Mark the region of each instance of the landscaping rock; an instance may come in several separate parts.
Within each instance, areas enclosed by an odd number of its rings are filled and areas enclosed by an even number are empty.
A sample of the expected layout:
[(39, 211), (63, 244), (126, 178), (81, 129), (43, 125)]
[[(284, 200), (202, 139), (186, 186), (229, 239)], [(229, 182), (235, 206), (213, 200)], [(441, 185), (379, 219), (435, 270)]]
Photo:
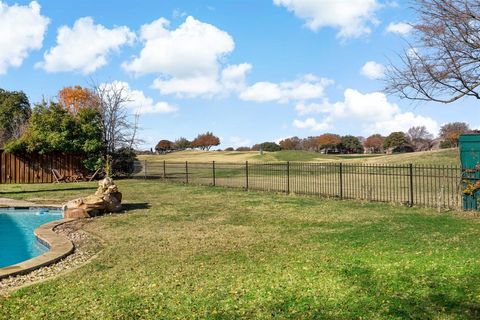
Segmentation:
[(90, 216), (88, 212), (84, 209), (80, 208), (76, 208), (74, 209), (66, 209), (64, 213), (64, 218), (75, 219), (85, 218), (89, 218)]
[(117, 212), (121, 211), (122, 208), (121, 203), (121, 197), (122, 199), (121, 193), (118, 192), (114, 193), (105, 195), (103, 199), (104, 199), (106, 207), (107, 212)]
[(65, 215), (66, 218), (77, 218), (91, 217), (102, 213), (111, 212), (118, 212), (122, 210), (121, 202), (122, 198), (122, 193), (119, 192), (117, 187), (111, 178), (107, 177), (99, 182), (99, 186), (94, 195), (91, 195), (84, 198), (80, 198), (70, 201), (64, 205)]

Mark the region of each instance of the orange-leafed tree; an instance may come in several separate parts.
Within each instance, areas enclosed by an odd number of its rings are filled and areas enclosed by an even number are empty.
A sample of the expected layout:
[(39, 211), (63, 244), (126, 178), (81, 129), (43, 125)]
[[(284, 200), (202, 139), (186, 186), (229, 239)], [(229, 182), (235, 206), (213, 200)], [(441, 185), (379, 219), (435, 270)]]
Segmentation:
[(379, 134), (373, 134), (366, 139), (364, 143), (364, 146), (367, 151), (371, 153), (378, 153), (382, 152), (385, 138)]
[(164, 153), (169, 152), (173, 150), (174, 144), (172, 141), (166, 140), (160, 140), (156, 146), (155, 149), (158, 153)]
[(286, 139), (280, 141), (279, 144), (284, 150), (297, 150), (301, 149), (302, 141), (301, 139), (295, 136), (295, 137), (286, 138)]
[(460, 135), (470, 132), (469, 124), (462, 122), (453, 122), (449, 123), (443, 125), (440, 129), (440, 136), (444, 141), (442, 145), (445, 147), (458, 147), (458, 140)]
[(220, 139), (211, 132), (207, 132), (203, 134), (200, 134), (193, 140), (192, 145), (195, 148), (199, 148), (202, 150), (210, 150), (211, 146), (216, 146), (220, 144)]
[(319, 145), (318, 147), (317, 138), (319, 137), (314, 136), (310, 136), (302, 140), (302, 148), (303, 150), (312, 151), (319, 151)]
[(58, 96), (59, 101), (63, 107), (73, 115), (76, 116), (80, 109), (89, 107), (90, 108), (95, 108), (99, 106), (99, 100), (95, 93), (89, 89), (78, 85), (71, 87), (66, 87), (59, 91)]
[(326, 154), (327, 153), (336, 149), (340, 146), (341, 142), (341, 137), (336, 134), (326, 133), (324, 134), (319, 136), (315, 139), (317, 144), (319, 148), (324, 150)]

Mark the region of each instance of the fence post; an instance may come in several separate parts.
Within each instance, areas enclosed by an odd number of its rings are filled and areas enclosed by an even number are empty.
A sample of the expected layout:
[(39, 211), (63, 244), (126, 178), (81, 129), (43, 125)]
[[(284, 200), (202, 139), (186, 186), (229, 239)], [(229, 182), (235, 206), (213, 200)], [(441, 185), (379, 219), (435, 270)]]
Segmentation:
[(413, 187), (414, 189), (413, 174), (413, 165), (411, 162), (409, 165), (409, 183), (410, 189), (409, 187), (410, 195), (410, 201), (409, 206), (412, 207), (413, 207), (414, 203), (414, 192)]
[(163, 178), (165, 181), (166, 177), (166, 162), (164, 159), (163, 164)]
[(213, 182), (213, 186), (217, 185), (216, 184), (216, 178), (215, 165), (215, 161), (213, 161), (212, 164), (212, 172)]
[(287, 166), (287, 184), (286, 193), (289, 194), (290, 194), (290, 163), (288, 160), (286, 164)]
[(249, 172), (248, 161), (246, 161), (245, 164), (246, 181), (246, 189), (248, 192), (249, 186)]
[(343, 163), (339, 163), (339, 181), (340, 195), (340, 199), (343, 199)]
[(187, 185), (189, 183), (188, 170), (188, 161), (185, 161), (185, 175), (186, 179), (185, 180)]
[(144, 160), (144, 178), (146, 181), (147, 177), (147, 160)]

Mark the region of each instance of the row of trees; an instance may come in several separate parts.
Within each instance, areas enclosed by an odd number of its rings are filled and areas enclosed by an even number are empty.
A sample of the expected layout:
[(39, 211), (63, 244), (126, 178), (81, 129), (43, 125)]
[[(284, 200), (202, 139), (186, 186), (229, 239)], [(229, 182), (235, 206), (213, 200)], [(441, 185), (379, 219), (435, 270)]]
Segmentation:
[[(349, 154), (362, 153), (403, 152), (424, 151), (429, 150), (436, 146), (443, 148), (458, 147), (458, 137), (462, 134), (472, 132), (467, 123), (459, 122), (445, 123), (441, 128), (438, 140), (434, 138), (433, 134), (429, 133), (425, 126), (420, 126), (412, 127), (406, 132), (394, 132), (385, 137), (379, 134), (374, 134), (366, 138), (349, 135), (342, 136), (330, 133), (326, 133), (319, 136), (313, 136), (305, 138), (293, 137), (282, 140), (278, 144), (274, 142), (265, 142), (251, 146), (253, 147), (244, 146), (236, 148), (230, 147), (226, 148), (225, 151), (257, 151), (261, 150), (271, 152), (283, 150), (301, 150), (328, 153), (338, 153)], [(159, 153), (164, 153), (198, 148), (202, 150), (210, 150), (211, 147), (220, 145), (220, 139), (210, 132), (207, 132), (199, 135), (191, 141), (182, 137), (174, 141), (166, 140), (160, 140), (154, 149)]]
[(52, 152), (72, 152), (84, 155), (86, 159), (84, 163), (86, 168), (94, 171), (104, 164), (107, 169), (125, 171), (125, 159), (134, 157), (133, 147), (137, 141), (137, 129), (138, 117), (131, 118), (127, 111), (126, 104), (129, 98), (123, 87), (114, 85), (103, 85), (84, 88), (79, 86), (62, 88), (54, 100), (37, 102), (32, 108), (24, 92), (11, 92), (0, 89), (0, 146), (9, 152), (36, 152), (42, 154)]
[(253, 145), (252, 147), (244, 146), (236, 148), (236, 149), (232, 147), (228, 147), (224, 150), (226, 151), (261, 151), (274, 152), (283, 150), (283, 148), (278, 144), (274, 142), (264, 142), (262, 143)]
[(327, 133), (319, 136), (314, 136), (303, 139), (296, 137), (285, 139), (279, 142), (281, 148), (287, 150), (305, 150), (318, 152), (331, 153), (333, 152), (338, 153), (359, 153), (363, 151), (363, 147), (359, 138), (354, 136), (348, 135), (342, 137), (336, 134)]
[[(330, 133), (326, 133), (319, 136), (313, 136), (305, 138), (293, 137), (282, 140), (277, 144), (273, 142), (266, 142), (249, 147), (240, 147), (235, 150), (239, 151), (258, 150), (268, 151), (291, 150), (299, 150), (329, 153), (342, 153), (347, 154), (362, 153), (403, 152), (424, 151), (432, 149), (437, 143), (439, 148), (449, 148), (458, 146), (458, 137), (462, 134), (472, 132), (467, 124), (462, 122), (445, 123), (441, 128), (439, 138), (435, 140), (433, 135), (429, 133), (425, 126), (418, 126), (410, 128), (407, 132), (394, 132), (385, 137), (379, 134), (374, 134), (366, 138), (349, 135), (342, 136)], [(224, 150), (228, 151), (232, 151), (236, 149), (229, 147)]]
[(181, 137), (174, 141), (164, 139), (159, 141), (155, 147), (156, 153), (165, 153), (173, 151), (179, 151), (189, 149), (193, 149), (210, 150), (214, 146), (218, 146), (220, 143), (220, 139), (211, 132), (205, 132), (207, 133), (198, 134), (196, 138), (191, 141), (183, 137)]
[(443, 125), (440, 130), (440, 134), (438, 139), (434, 139), (433, 135), (429, 133), (425, 126), (418, 126), (410, 128), (407, 132), (394, 132), (385, 137), (379, 134), (374, 134), (366, 138), (347, 135), (342, 137), (338, 135), (326, 133), (320, 136), (303, 139), (296, 137), (286, 139), (280, 142), (280, 146), (284, 149), (289, 150), (302, 150), (330, 152), (349, 153), (361, 153), (366, 152), (370, 153), (393, 152), (409, 152), (431, 150), (438, 142), (440, 148), (458, 147), (458, 139), (461, 134), (472, 132), (467, 124), (462, 122), (454, 122)]

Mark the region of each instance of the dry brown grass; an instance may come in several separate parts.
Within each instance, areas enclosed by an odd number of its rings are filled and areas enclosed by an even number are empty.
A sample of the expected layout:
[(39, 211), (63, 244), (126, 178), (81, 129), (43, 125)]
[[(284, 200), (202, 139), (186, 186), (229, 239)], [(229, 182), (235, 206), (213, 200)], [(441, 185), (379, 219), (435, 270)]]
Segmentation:
[(256, 151), (239, 152), (235, 151), (203, 151), (193, 150), (174, 152), (164, 155), (141, 155), (137, 157), (141, 161), (146, 161), (195, 162), (210, 162), (214, 161), (221, 162), (269, 161), (291, 161), (314, 162), (333, 162), (356, 163), (409, 163), (429, 165), (459, 165), (459, 157), (457, 149), (444, 149), (442, 150), (437, 150), (411, 153), (387, 155), (370, 155), (366, 154), (358, 155), (327, 155), (318, 153), (301, 151), (264, 152), (262, 156)]
[(218, 161), (221, 162), (238, 162), (250, 160), (254, 159), (259, 153), (254, 151), (244, 152), (240, 152), (232, 151), (234, 152), (222, 151), (204, 151), (193, 150), (189, 151), (185, 151), (173, 152), (168, 154), (162, 155), (141, 155), (137, 158), (142, 161), (144, 160), (151, 161), (181, 161), (204, 162)]

